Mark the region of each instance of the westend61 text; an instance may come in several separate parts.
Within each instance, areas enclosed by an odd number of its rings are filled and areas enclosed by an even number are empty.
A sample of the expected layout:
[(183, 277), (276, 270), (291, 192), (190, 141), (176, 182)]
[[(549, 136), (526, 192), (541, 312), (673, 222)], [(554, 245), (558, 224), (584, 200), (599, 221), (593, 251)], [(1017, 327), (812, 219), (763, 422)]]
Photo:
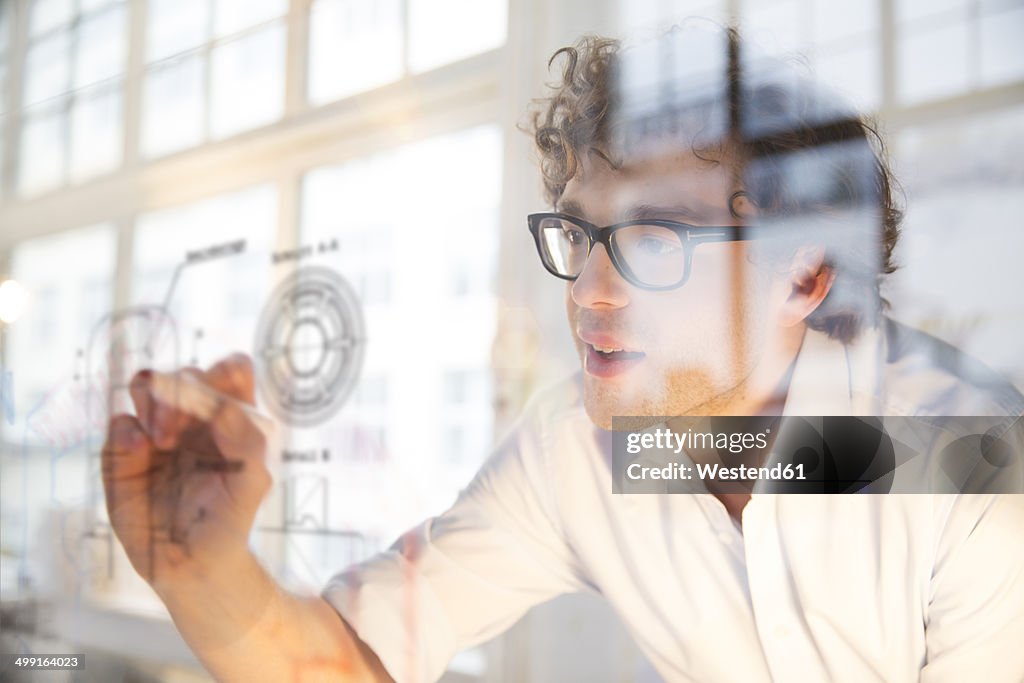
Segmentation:
[(658, 479), (663, 480), (692, 480), (695, 474), (700, 480), (712, 481), (753, 480), (775, 481), (788, 480), (805, 480), (804, 464), (795, 465), (778, 463), (770, 467), (751, 467), (744, 465), (728, 467), (717, 464), (698, 463), (692, 466), (680, 463), (673, 463), (660, 467), (646, 467), (638, 463), (633, 463), (627, 467), (626, 474), (629, 479), (636, 480)]

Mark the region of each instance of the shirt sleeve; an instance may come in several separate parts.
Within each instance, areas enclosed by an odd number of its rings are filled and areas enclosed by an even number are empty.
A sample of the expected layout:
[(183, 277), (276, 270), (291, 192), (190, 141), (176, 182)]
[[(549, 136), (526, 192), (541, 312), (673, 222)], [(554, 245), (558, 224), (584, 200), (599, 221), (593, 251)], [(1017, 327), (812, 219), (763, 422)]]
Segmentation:
[(938, 545), (926, 626), (927, 661), (921, 673), (921, 683), (950, 683), (973, 680), (989, 683), (1019, 683), (1024, 680), (1024, 495), (960, 495), (952, 506)]
[(579, 590), (586, 584), (557, 521), (539, 434), (520, 426), (496, 451), (449, 510), (404, 534), (389, 550), (332, 578), (322, 595), (376, 654), (395, 681), (436, 681), (443, 673), (456, 652), (484, 641), (505, 630), (533, 606), (563, 593)]

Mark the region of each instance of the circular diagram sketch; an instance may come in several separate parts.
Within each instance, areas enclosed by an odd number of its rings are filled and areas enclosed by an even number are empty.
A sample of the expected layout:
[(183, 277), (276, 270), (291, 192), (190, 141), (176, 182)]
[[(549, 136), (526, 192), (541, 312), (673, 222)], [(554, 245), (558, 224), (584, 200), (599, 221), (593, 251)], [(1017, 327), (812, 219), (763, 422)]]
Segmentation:
[(317, 266), (303, 269), (291, 275), (276, 288), (261, 317), (255, 342), (255, 363), (262, 395), (269, 407), (280, 419), (297, 426), (313, 426), (334, 415), (351, 392), (359, 375), (364, 351), (364, 323), (359, 303), (354, 292), (344, 279), (329, 269)]

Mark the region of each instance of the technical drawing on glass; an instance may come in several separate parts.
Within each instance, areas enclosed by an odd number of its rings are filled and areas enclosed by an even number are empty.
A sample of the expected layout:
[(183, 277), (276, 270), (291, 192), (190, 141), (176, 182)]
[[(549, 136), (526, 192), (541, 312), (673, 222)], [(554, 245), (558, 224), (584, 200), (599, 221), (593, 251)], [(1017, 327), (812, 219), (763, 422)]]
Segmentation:
[(254, 344), (254, 359), (261, 393), (268, 407), (278, 418), (295, 426), (306, 427), (318, 424), (334, 415), (352, 391), (360, 372), (364, 351), (364, 324), (360, 306), (354, 291), (340, 275), (324, 267), (314, 266), (297, 271), (280, 283), (263, 311)]

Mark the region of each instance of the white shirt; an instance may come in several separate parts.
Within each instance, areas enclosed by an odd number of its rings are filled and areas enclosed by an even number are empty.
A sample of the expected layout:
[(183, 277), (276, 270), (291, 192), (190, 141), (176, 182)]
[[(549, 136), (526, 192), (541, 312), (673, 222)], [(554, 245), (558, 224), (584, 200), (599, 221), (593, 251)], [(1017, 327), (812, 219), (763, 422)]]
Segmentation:
[[(742, 512), (742, 530), (711, 494), (612, 495), (609, 433), (594, 427), (582, 407), (578, 377), (540, 396), (449, 511), (406, 534), (388, 551), (331, 579), (323, 594), (373, 650), (396, 681), (436, 681), (455, 652), (488, 639), (510, 626), (532, 606), (571, 591), (595, 591), (611, 604), (648, 658), (667, 681), (852, 681), (892, 681), (1020, 683), (1024, 677), (1024, 495), (754, 495)], [(887, 321), (883, 330), (865, 334), (849, 347), (810, 330), (796, 362), (786, 414), (1021, 415), (1024, 400), (1012, 387), (939, 342)]]

